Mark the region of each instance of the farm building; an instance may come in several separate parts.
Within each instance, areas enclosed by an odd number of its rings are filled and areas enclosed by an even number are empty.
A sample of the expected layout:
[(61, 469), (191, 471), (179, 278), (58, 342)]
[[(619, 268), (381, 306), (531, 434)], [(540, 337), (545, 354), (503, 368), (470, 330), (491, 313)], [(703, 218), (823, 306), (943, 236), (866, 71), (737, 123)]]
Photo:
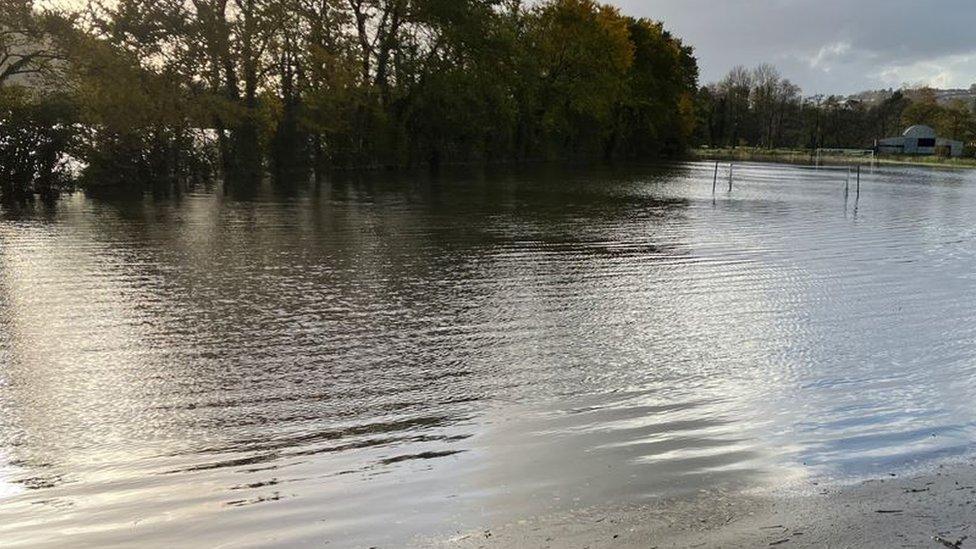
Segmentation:
[(928, 126), (916, 125), (908, 128), (901, 137), (888, 138), (876, 142), (876, 152), (880, 154), (896, 154), (929, 156), (933, 155), (957, 157), (962, 156), (964, 146), (963, 142), (946, 139), (938, 137), (934, 129)]

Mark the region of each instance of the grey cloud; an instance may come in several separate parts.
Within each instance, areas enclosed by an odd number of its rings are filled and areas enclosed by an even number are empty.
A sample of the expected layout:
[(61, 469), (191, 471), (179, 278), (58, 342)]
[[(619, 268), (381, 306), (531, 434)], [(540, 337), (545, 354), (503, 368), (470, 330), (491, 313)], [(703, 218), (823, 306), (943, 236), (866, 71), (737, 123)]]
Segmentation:
[(944, 0), (927, 2), (920, 0), (818, 0), (613, 0), (625, 13), (662, 20), (672, 31), (697, 48), (704, 82), (717, 80), (735, 64), (753, 65), (763, 62), (772, 62), (810, 93), (847, 93), (865, 89), (920, 82), (949, 86), (967, 87), (976, 80), (976, 3), (972, 0)]

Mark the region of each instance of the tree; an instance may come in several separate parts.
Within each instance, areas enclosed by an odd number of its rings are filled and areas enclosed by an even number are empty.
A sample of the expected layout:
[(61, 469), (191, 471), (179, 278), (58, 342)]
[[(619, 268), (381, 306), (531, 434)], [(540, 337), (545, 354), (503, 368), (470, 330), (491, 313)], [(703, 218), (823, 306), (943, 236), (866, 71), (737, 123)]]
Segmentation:
[(50, 195), (70, 186), (71, 173), (69, 156), (76, 137), (74, 126), (75, 112), (70, 102), (61, 97), (54, 97), (39, 101), (32, 97), (25, 91), (16, 87), (0, 87), (0, 198), (18, 197), (36, 193)]
[(76, 107), (69, 96), (55, 91), (65, 69), (64, 34), (74, 22), (60, 13), (34, 11), (30, 2), (22, 0), (0, 0), (0, 83), (0, 196), (17, 197), (36, 193), (50, 195), (70, 186), (72, 173), (70, 156), (77, 138)]
[(538, 61), (540, 85), (539, 96), (543, 127), (556, 151), (577, 154), (602, 152), (616, 105), (622, 100), (626, 92), (626, 78), (634, 57), (634, 47), (630, 40), (627, 22), (615, 8), (588, 0), (554, 0), (538, 6), (532, 13), (530, 20), (530, 52)]
[(0, 86), (12, 84), (26, 84), (54, 74), (63, 64), (65, 55), (59, 42), (59, 35), (72, 25), (72, 21), (63, 15), (55, 12), (38, 13), (34, 11), (30, 0), (0, 0), (0, 12), (4, 15), (0, 21)]
[(724, 141), (734, 148), (739, 145), (750, 119), (750, 99), (753, 83), (752, 74), (742, 66), (735, 66), (719, 84), (720, 91), (725, 97), (725, 111), (724, 115), (729, 122), (726, 135)]
[(697, 122), (694, 93), (697, 88), (698, 70), (692, 50), (666, 32), (661, 24), (645, 19), (628, 19), (628, 27), (634, 50), (634, 60), (629, 70), (627, 92), (623, 100), (618, 122), (624, 128), (622, 132), (628, 155), (632, 157), (654, 156), (661, 153), (678, 154), (685, 149)]
[(937, 130), (941, 136), (951, 139), (967, 142), (971, 140), (973, 136), (973, 129), (974, 125), (973, 114), (962, 100), (954, 100), (947, 106), (942, 108), (942, 111), (937, 118), (936, 126)]
[(942, 110), (938, 103), (934, 90), (927, 88), (921, 88), (916, 90), (912, 90), (913, 99), (911, 103), (902, 113), (902, 122), (903, 126), (919, 125), (926, 125), (934, 127), (938, 125), (938, 120), (941, 115)]
[(901, 91), (895, 91), (888, 97), (883, 100), (876, 110), (879, 127), (878, 135), (885, 137), (901, 129), (901, 123), (902, 115), (904, 111), (910, 103), (909, 99), (905, 97)]
[[(280, 180), (305, 177), (311, 167), (318, 177), (333, 167), (411, 167), (455, 161), (484, 162), (552, 158), (584, 159), (678, 155), (686, 148), (699, 118), (696, 111), (698, 69), (693, 50), (652, 20), (626, 18), (615, 7), (592, 0), (545, 0), (531, 4), (516, 0), (91, 0), (84, 11), (69, 15), (33, 10), (27, 0), (1, 0), (17, 8), (4, 33), (7, 79), (57, 69), (59, 83), (78, 118), (78, 139), (73, 147), (86, 184), (170, 185), (210, 172), (215, 165), (227, 186), (261, 177), (268, 166)], [(11, 37), (42, 36), (30, 57), (9, 45)]]

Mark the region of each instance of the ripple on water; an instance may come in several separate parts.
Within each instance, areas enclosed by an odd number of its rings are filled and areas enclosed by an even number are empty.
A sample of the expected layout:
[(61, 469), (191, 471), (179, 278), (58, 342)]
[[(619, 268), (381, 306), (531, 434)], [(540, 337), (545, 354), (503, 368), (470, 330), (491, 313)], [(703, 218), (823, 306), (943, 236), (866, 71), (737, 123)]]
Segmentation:
[(718, 486), (752, 486), (810, 476), (857, 476), (971, 451), (974, 436), (976, 269), (976, 191), (970, 173), (901, 168), (864, 170), (860, 200), (844, 195), (844, 172), (758, 165), (737, 168), (735, 191), (711, 194), (712, 165), (691, 163), (654, 169), (528, 174), (429, 182), (340, 182), (279, 195), (267, 188), (246, 199), (202, 193), (172, 199), (103, 201), (73, 195), (52, 211), (1, 211), (0, 223), (0, 534), (9, 544), (114, 543), (137, 536), (150, 545), (191, 537), (203, 543), (400, 543), (412, 537), (576, 506), (640, 501)]

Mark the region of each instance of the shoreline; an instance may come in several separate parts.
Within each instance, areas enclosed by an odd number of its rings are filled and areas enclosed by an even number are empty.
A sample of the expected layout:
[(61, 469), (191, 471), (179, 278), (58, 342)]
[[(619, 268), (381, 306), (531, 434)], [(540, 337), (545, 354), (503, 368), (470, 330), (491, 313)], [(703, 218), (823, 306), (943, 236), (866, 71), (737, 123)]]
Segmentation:
[(481, 548), (536, 547), (569, 548), (638, 547), (642, 548), (749, 547), (902, 547), (965, 548), (976, 540), (976, 463), (971, 460), (937, 464), (928, 469), (863, 480), (855, 484), (807, 483), (804, 487), (786, 486), (759, 491), (710, 491), (688, 498), (663, 500), (657, 503), (616, 508), (594, 507), (523, 520), (475, 532), (463, 532), (449, 539), (428, 540), (422, 545), (446, 548)]
[[(701, 161), (766, 162), (805, 165), (813, 165), (814, 156), (807, 150), (776, 149), (770, 150), (747, 148), (729, 149), (692, 149), (688, 151), (687, 159)], [(869, 164), (873, 161), (874, 165), (921, 167), (953, 169), (976, 169), (976, 158), (965, 158), (947, 159), (932, 157), (904, 157), (882, 156), (872, 158), (860, 156), (828, 155), (820, 156), (821, 163), (848, 165)]]

